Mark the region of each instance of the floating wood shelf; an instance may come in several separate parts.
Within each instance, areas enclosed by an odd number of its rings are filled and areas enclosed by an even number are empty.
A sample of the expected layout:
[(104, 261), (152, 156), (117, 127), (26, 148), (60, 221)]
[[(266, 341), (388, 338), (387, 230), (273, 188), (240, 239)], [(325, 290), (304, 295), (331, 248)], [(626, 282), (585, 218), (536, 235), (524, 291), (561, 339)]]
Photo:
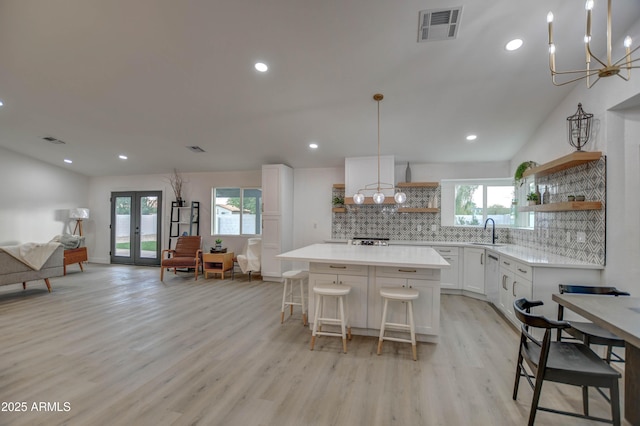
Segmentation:
[(343, 183), (335, 183), (337, 184), (333, 184), (333, 188), (336, 189), (345, 189), (345, 184)]
[[(393, 196), (387, 196), (382, 204), (385, 205), (391, 205), (396, 204), (394, 199)], [(375, 205), (377, 204), (373, 201), (373, 197), (365, 197), (364, 205)], [(344, 203), (345, 201), (345, 205), (357, 205), (353, 200), (352, 198), (345, 198)]]
[(436, 188), (439, 186), (439, 182), (398, 182), (397, 187), (402, 188)]
[(599, 201), (574, 201), (572, 202), (565, 202), (545, 204), (531, 206), (519, 207), (517, 211), (525, 212), (529, 211), (540, 212), (552, 212), (573, 211), (602, 210), (602, 203)]
[(566, 156), (527, 170), (523, 173), (523, 177), (532, 176), (541, 177), (545, 176), (590, 162), (599, 160), (602, 156), (602, 152), (592, 152), (576, 151)]
[(344, 207), (334, 207), (333, 209), (332, 207), (332, 212), (337, 213), (344, 213), (346, 212), (346, 208)]
[(400, 213), (437, 213), (440, 211), (439, 208), (419, 208), (405, 207), (401, 207), (396, 210)]

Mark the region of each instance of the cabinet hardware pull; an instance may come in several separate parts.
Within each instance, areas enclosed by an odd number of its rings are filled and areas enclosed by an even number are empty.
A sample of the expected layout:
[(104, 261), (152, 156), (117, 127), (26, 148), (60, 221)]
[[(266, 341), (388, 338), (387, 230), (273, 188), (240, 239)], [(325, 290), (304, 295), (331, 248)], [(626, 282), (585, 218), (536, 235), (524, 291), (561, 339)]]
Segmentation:
[(438, 251), (445, 253), (449, 253), (452, 251), (450, 250), (445, 250), (441, 249)]
[(514, 281), (513, 284), (512, 289), (512, 293), (513, 297), (517, 297), (517, 295), (515, 293), (515, 289), (517, 281)]
[(418, 271), (414, 269), (413, 270), (403, 269), (398, 269), (399, 272), (415, 273)]
[(503, 264), (507, 265), (508, 266), (512, 265), (508, 262), (504, 261), (503, 260)]
[(346, 266), (339, 266), (329, 265), (330, 268), (335, 269), (346, 269)]
[(498, 259), (497, 257), (493, 256), (490, 254), (487, 255), (487, 256), (492, 259), (497, 261)]
[(527, 273), (527, 271), (525, 270), (520, 269), (522, 268), (518, 268), (518, 271), (522, 273)]
[(484, 263), (484, 253), (482, 253), (480, 259), (480, 264), (483, 265)]

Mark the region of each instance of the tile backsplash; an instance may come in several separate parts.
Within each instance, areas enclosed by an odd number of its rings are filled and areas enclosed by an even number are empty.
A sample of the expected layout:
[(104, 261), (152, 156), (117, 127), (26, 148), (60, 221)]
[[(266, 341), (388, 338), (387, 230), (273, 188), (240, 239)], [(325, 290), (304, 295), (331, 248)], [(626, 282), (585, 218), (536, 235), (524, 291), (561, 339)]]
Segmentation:
[[(535, 229), (496, 229), (497, 241), (501, 243), (516, 244), (591, 263), (605, 265), (606, 157), (599, 160), (539, 178), (537, 182), (541, 191), (548, 186), (552, 202), (566, 201), (568, 195), (584, 195), (587, 201), (600, 201), (604, 205), (602, 210), (555, 212), (535, 212)], [(491, 242), (491, 230), (480, 227), (441, 226), (441, 213), (399, 213), (395, 205), (348, 205), (346, 213), (333, 213), (332, 230), (332, 239), (350, 239), (356, 237), (377, 237), (408, 241), (451, 242)], [(406, 207), (439, 206), (441, 198), (440, 187), (434, 188), (405, 188), (408, 198)], [(333, 189), (333, 195), (343, 195), (343, 189)], [(578, 240), (579, 233), (584, 233), (584, 242)]]

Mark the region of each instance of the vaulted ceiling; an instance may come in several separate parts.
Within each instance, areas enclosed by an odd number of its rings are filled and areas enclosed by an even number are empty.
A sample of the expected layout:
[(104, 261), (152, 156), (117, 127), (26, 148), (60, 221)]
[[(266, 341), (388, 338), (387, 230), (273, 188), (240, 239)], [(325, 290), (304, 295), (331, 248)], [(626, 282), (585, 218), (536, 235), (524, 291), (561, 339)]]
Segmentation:
[[(553, 9), (559, 68), (583, 67), (584, 0), (491, 1), (453, 0), (390, 1), (378, 0), (215, 0), (0, 0), (0, 100), (0, 146), (90, 176), (166, 173), (175, 168), (184, 172), (258, 169), (264, 163), (285, 163), (295, 167), (325, 167), (343, 165), (345, 157), (377, 154), (377, 111), (373, 93), (385, 94), (380, 106), (381, 154), (394, 154), (397, 162), (438, 162), (497, 161), (510, 159), (573, 86), (553, 87), (548, 70), (546, 14)], [(463, 6), (456, 39), (443, 41), (417, 42), (420, 10)], [(618, 41), (640, 16), (639, 0), (613, 0), (614, 41)], [(607, 2), (596, 0), (594, 38), (603, 37)], [(507, 52), (503, 46), (514, 37), (525, 40), (521, 50)], [(253, 66), (258, 60), (269, 64), (267, 73), (258, 73)], [(49, 136), (65, 142), (57, 145), (42, 139)], [(199, 146), (205, 153), (193, 153), (187, 146)], [(479, 135), (472, 144), (464, 138), (469, 134)], [(315, 151), (308, 148), (312, 141), (320, 146)]]

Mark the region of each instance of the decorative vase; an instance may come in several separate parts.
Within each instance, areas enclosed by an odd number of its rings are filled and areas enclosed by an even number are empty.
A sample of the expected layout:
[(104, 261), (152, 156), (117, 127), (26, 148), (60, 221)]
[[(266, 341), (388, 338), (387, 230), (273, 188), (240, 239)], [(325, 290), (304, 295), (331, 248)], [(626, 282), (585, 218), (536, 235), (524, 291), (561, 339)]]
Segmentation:
[(406, 168), (405, 175), (405, 181), (407, 182), (411, 182), (411, 169), (408, 161)]

